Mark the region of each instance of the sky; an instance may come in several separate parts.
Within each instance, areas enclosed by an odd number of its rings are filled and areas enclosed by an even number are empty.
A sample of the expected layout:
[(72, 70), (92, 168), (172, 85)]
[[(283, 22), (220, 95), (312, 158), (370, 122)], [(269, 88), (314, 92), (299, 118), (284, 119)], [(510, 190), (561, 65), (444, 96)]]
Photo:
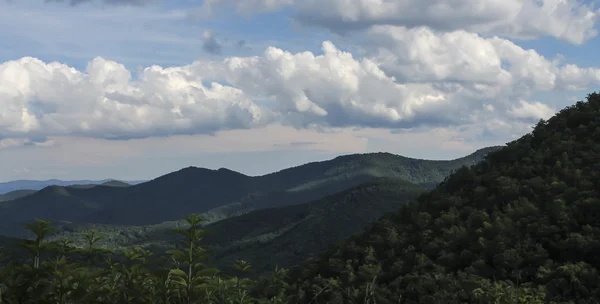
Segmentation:
[(329, 159), (341, 154), (387, 152), (424, 159), (454, 159), (490, 145), (502, 145), (531, 131), (532, 126), (597, 89), (600, 79), (598, 24), (599, 6), (593, 1), (569, 0), (203, 0), (0, 0), (0, 181), (23, 179), (148, 179), (189, 166), (216, 168), (225, 167), (250, 175), (258, 175), (309, 162)]

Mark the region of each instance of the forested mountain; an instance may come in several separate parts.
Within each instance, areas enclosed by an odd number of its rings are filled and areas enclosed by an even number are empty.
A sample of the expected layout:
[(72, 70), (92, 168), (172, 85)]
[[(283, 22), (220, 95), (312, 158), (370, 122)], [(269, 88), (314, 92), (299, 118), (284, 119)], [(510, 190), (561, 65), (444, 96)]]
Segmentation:
[[(383, 303), (421, 303), (499, 303), (548, 303), (552, 301), (569, 303), (597, 303), (600, 298), (600, 105), (600, 95), (593, 93), (587, 100), (565, 109), (547, 121), (540, 121), (532, 133), (508, 144), (504, 149), (490, 153), (485, 161), (469, 169), (464, 168), (453, 174), (434, 190), (405, 205), (397, 212), (375, 222), (367, 232), (329, 250), (292, 273), (294, 303), (350, 303), (355, 294)], [(509, 286), (520, 291), (509, 301)]]
[(229, 218), (204, 227), (209, 232), (201, 243), (214, 251), (208, 263), (222, 268), (234, 264), (236, 260), (245, 260), (254, 265), (255, 273), (262, 274), (266, 271), (271, 271), (277, 267), (290, 267), (342, 240), (362, 231), (370, 223), (388, 212), (396, 210), (406, 202), (424, 192), (424, 188), (401, 180), (386, 178), (381, 178), (350, 189), (309, 203), (285, 207), (258, 210), (241, 216)]
[[(46, 187), (51, 186), (61, 186), (86, 185), (95, 185), (114, 182), (114, 180), (108, 179), (96, 181), (90, 180), (76, 180), (66, 181), (55, 179), (49, 180), (20, 180), (5, 182), (0, 182), (0, 195), (10, 192), (18, 190), (40, 190)], [(129, 184), (138, 184), (144, 181), (131, 181), (125, 183)]]
[[(380, 178), (332, 195), (307, 203), (281, 207), (256, 210), (240, 216), (231, 217), (203, 227), (209, 232), (201, 244), (213, 250), (209, 264), (222, 267), (233, 264), (237, 259), (243, 259), (255, 265), (255, 274), (262, 274), (273, 270), (275, 266), (290, 267), (335, 243), (362, 231), (366, 225), (388, 212), (398, 209), (405, 202), (418, 196), (425, 188), (397, 179)], [(58, 240), (66, 237), (75, 241), (75, 245), (83, 246), (85, 242), (83, 235), (92, 228), (108, 238), (97, 243), (99, 248), (114, 250), (141, 246), (159, 254), (172, 245), (173, 241), (172, 229), (182, 227), (184, 222), (168, 222), (150, 226), (124, 226), (89, 224), (73, 225), (58, 225), (58, 233), (49, 239)]]
[(0, 194), (0, 202), (13, 200), (24, 197), (28, 195), (30, 195), (36, 192), (36, 190), (13, 190), (15, 191), (8, 192), (4, 194)]
[[(92, 188), (98, 186), (121, 187), (128, 187), (132, 185), (125, 182), (113, 180), (108, 180), (108, 181), (96, 184), (74, 184), (67, 186), (62, 187), (65, 188), (72, 188), (87, 189)], [(39, 190), (31, 190), (26, 189), (22, 190), (14, 190), (0, 195), (0, 202), (14, 200), (36, 193)], [(59, 186), (47, 186), (56, 190), (61, 187)], [(64, 189), (67, 191), (69, 189)]]
[(473, 165), (482, 159), (484, 155), (499, 147), (490, 147), (478, 151), (468, 156), (454, 160), (444, 161), (419, 160), (386, 153), (361, 154), (341, 156), (328, 161), (311, 163), (258, 177), (252, 177), (226, 169), (213, 170), (191, 167), (167, 174), (147, 182), (127, 187), (115, 187), (110, 185), (60, 187), (56, 186), (47, 187), (30, 195), (0, 204), (0, 234), (21, 237), (23, 224), (36, 218), (42, 218), (52, 221), (117, 225), (152, 225), (167, 221), (178, 220), (191, 213), (202, 213), (205, 218), (214, 221), (260, 209), (304, 203), (345, 190), (380, 177), (397, 178), (418, 184), (428, 186), (438, 183), (451, 172), (465, 165)]

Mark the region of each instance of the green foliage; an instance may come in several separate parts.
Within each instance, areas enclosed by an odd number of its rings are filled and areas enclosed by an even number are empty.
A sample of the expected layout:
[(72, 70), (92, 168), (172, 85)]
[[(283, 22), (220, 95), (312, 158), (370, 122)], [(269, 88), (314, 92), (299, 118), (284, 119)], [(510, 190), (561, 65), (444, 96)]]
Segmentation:
[(380, 303), (597, 303), (600, 299), (600, 191), (600, 95), (595, 93), (588, 96), (588, 100), (563, 110), (548, 121), (541, 121), (531, 133), (509, 144), (506, 148), (490, 153), (483, 162), (470, 168), (462, 168), (450, 176), (434, 190), (405, 205), (397, 212), (376, 221), (368, 231), (332, 248), (290, 272), (296, 303), (339, 303), (364, 301), (366, 290)]
[[(153, 259), (153, 253), (140, 247), (115, 254), (99, 249), (94, 245), (104, 237), (93, 230), (85, 234), (85, 246), (81, 248), (70, 248), (70, 241), (52, 242), (45, 241), (52, 232), (47, 221), (38, 220), (26, 226), (36, 237), (35, 241), (26, 241), (22, 244), (28, 251), (33, 264), (29, 263), (20, 264), (20, 258), (14, 257), (10, 263), (0, 264), (0, 303), (174, 303), (258, 303), (258, 300), (249, 294), (256, 282), (247, 279), (222, 275), (218, 270), (205, 267), (202, 263), (206, 256), (206, 249), (198, 245), (206, 231), (199, 227), (201, 220), (198, 215), (191, 215), (185, 219), (189, 226), (187, 229), (175, 229), (174, 234), (183, 236), (182, 245), (168, 250), (171, 260)], [(233, 266), (237, 271), (243, 273), (249, 272), (251, 267), (246, 261), (240, 260)], [(42, 261), (41, 257), (46, 255), (47, 259)], [(105, 255), (104, 262), (99, 258)]]
[[(249, 276), (254, 277), (270, 272), (278, 265), (282, 267), (291, 267), (311, 256), (326, 249), (331, 245), (363, 231), (369, 224), (384, 214), (398, 209), (403, 203), (415, 198), (426, 189), (403, 180), (381, 178), (309, 203), (259, 210), (206, 225), (207, 221), (202, 221), (201, 225), (211, 232), (203, 237), (202, 244), (214, 252), (205, 263), (221, 268), (226, 274), (231, 272), (230, 265), (241, 259), (249, 261), (255, 268)], [(84, 240), (86, 231), (97, 230), (107, 237), (97, 243), (98, 247), (111, 250), (120, 250), (138, 246), (150, 250), (159, 255), (172, 246), (173, 240), (172, 229), (187, 229), (190, 225), (185, 220), (178, 222), (164, 223), (160, 225), (139, 227), (92, 225), (85, 225), (85, 230), (67, 233), (63, 231), (50, 238), (57, 241), (65, 237), (73, 238), (74, 244), (83, 247), (87, 246)]]

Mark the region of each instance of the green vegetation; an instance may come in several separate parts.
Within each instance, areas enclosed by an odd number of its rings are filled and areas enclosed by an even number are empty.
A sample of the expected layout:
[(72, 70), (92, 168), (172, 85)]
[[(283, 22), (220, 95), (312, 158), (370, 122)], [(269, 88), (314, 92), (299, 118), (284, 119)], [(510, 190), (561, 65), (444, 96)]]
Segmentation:
[[(403, 206), (398, 212), (376, 221), (367, 232), (329, 250), (292, 273), (298, 293), (293, 302), (350, 303), (354, 293), (368, 291), (368, 296), (380, 303), (413, 303), (597, 303), (600, 299), (600, 133), (600, 95), (595, 93), (588, 96), (588, 100), (563, 110), (548, 121), (540, 121), (532, 133), (508, 144), (506, 148), (490, 153), (483, 162), (468, 169), (464, 168), (453, 174), (434, 190)], [(512, 295), (506, 291), (518, 289)]]
[[(49, 222), (40, 220), (27, 225), (27, 229), (34, 234), (35, 240), (20, 241), (21, 252), (27, 252), (18, 259), (7, 260), (8, 255), (2, 252), (0, 260), (8, 262), (0, 263), (0, 303), (186, 303), (257, 303), (257, 299), (249, 294), (254, 291), (257, 296), (264, 298), (259, 303), (281, 303), (280, 299), (286, 285), (281, 276), (282, 271), (278, 271), (271, 279), (258, 282), (242, 278), (223, 275), (216, 269), (209, 268), (203, 265), (207, 250), (198, 245), (205, 231), (198, 228), (201, 221), (200, 216), (192, 215), (186, 219), (188, 229), (175, 229), (173, 235), (181, 237), (180, 245), (170, 249), (166, 253), (170, 259), (157, 259), (149, 251), (139, 248), (117, 253), (99, 249), (94, 245), (104, 237), (92, 229), (85, 234), (86, 245), (79, 248), (72, 247), (68, 240), (49, 242), (46, 238), (54, 232)], [(238, 273), (244, 273), (251, 270), (251, 266), (243, 261), (238, 261), (233, 266)], [(258, 286), (270, 286), (259, 293)]]
[(160, 177), (148, 182), (126, 187), (108, 185), (64, 187), (52, 186), (18, 199), (4, 202), (0, 206), (0, 230), (3, 235), (18, 237), (27, 237), (22, 225), (38, 217), (54, 222), (81, 224), (100, 224), (130, 226), (143, 226), (178, 220), (189, 214), (198, 213), (210, 223), (260, 209), (286, 206), (309, 202), (351, 188), (380, 177), (389, 177), (429, 186), (443, 180), (448, 174), (464, 165), (472, 165), (481, 160), (486, 153), (498, 147), (493, 147), (478, 151), (468, 156), (456, 160), (444, 161), (418, 160), (385, 153), (377, 153), (341, 156), (329, 161), (312, 163), (257, 177), (251, 177), (226, 169), (213, 170), (190, 167)]
[[(209, 231), (202, 243), (214, 252), (208, 262), (213, 266), (226, 267), (241, 258), (256, 266), (254, 276), (273, 270), (275, 266), (290, 267), (307, 258), (328, 248), (328, 246), (363, 231), (366, 225), (388, 212), (396, 210), (405, 202), (416, 197), (425, 190), (421, 187), (401, 180), (382, 178), (309, 203), (276, 208), (262, 209), (204, 226)], [(66, 237), (73, 240), (75, 245), (83, 246), (85, 232), (94, 228), (107, 237), (96, 245), (105, 249), (115, 250), (130, 249), (137, 246), (147, 249), (159, 255), (172, 245), (172, 229), (186, 227), (184, 221), (163, 223), (151, 226), (123, 226), (87, 224), (83, 225), (57, 225), (59, 232), (49, 240), (59, 240)]]

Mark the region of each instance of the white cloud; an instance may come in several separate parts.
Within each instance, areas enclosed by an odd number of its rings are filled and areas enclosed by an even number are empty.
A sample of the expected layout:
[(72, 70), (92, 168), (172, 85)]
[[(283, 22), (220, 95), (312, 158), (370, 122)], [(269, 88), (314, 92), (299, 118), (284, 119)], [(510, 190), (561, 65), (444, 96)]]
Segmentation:
[(422, 126), (446, 127), (476, 125), (481, 132), (514, 133), (516, 127), (511, 125), (517, 120), (524, 124), (546, 117), (553, 111), (541, 103), (522, 101), (535, 92), (583, 88), (600, 83), (600, 70), (560, 64), (557, 60), (550, 61), (533, 50), (525, 50), (507, 40), (498, 37), (486, 38), (465, 31), (437, 32), (424, 28), (409, 29), (390, 26), (377, 26), (372, 29), (372, 40), (377, 47), (370, 49), (366, 57), (358, 59), (327, 41), (323, 42), (323, 53), (318, 55), (309, 52), (291, 53), (275, 47), (268, 47), (262, 56), (244, 57), (229, 57), (222, 61), (199, 60), (185, 66), (165, 68), (154, 66), (141, 69), (136, 78), (122, 64), (101, 58), (91, 60), (84, 72), (57, 62), (48, 63), (29, 57), (0, 64), (0, 138), (27, 138), (33, 142), (44, 142), (48, 136), (74, 135), (101, 138), (138, 138), (152, 136), (211, 133), (221, 130), (249, 129), (276, 123), (302, 128), (370, 127), (381, 128), (412, 128)]
[(530, 121), (540, 119), (547, 119), (554, 115), (555, 111), (547, 105), (537, 101), (533, 102), (528, 102), (524, 100), (520, 100), (519, 105), (515, 105), (511, 107), (510, 114), (516, 118), (525, 119), (526, 121)]
[(132, 80), (130, 72), (121, 64), (100, 58), (95, 59), (89, 63), (85, 73), (56, 62), (46, 63), (34, 58), (26, 57), (19, 60), (0, 64), (0, 136), (14, 136), (82, 135), (97, 137), (135, 137), (195, 133), (209, 133), (223, 129), (256, 127), (266, 123), (269, 113), (256, 105), (238, 89), (214, 83), (207, 87), (202, 84), (202, 78), (183, 68), (163, 68), (156, 66), (145, 68), (141, 73), (138, 80)]
[(389, 77), (369, 58), (357, 59), (350, 53), (339, 50), (330, 42), (326, 40), (323, 44), (323, 55), (315, 55), (310, 52), (292, 53), (273, 47), (268, 48), (262, 57), (234, 57), (226, 59), (223, 63), (207, 62), (197, 62), (190, 67), (197, 73), (211, 72), (214, 77), (220, 78), (251, 95), (270, 100), (275, 103), (276, 109), (283, 117), (285, 122), (301, 127), (317, 124), (329, 126), (344, 126), (363, 125), (384, 127), (423, 123), (422, 119), (430, 120), (429, 123), (446, 123), (447, 116), (433, 114), (451, 104), (447, 96), (429, 84), (407, 84), (397, 83), (393, 77)]
[(595, 36), (597, 32), (594, 27), (600, 13), (591, 6), (579, 0), (409, 0), (255, 0), (251, 1), (233, 0), (207, 0), (201, 10), (204, 14), (209, 13), (218, 5), (233, 5), (237, 11), (246, 14), (277, 10), (287, 5), (293, 5), (297, 15), (297, 19), (305, 24), (321, 26), (339, 32), (367, 28), (374, 25), (392, 25), (412, 27), (425, 26), (444, 31), (466, 30), (474, 32), (525, 39), (549, 36), (571, 43), (580, 44)]
[(483, 38), (477, 34), (466, 32), (461, 30), (452, 32), (436, 32), (428, 28), (422, 27), (408, 29), (404, 27), (388, 26), (376, 26), (369, 30), (368, 38), (370, 43), (366, 46), (377, 60), (387, 72), (404, 80), (414, 82), (475, 82), (484, 84), (507, 85), (511, 80), (511, 74), (502, 68), (502, 59), (499, 55), (496, 47), (487, 39)]
[(388, 26), (375, 26), (369, 32), (370, 46), (367, 47), (368, 52), (381, 66), (384, 71), (405, 81), (451, 83), (477, 92), (479, 87), (485, 88), (486, 98), (505, 96), (525, 95), (537, 91), (562, 90), (581, 90), (600, 83), (600, 68), (581, 68), (573, 64), (562, 65), (559, 59), (549, 60), (532, 49), (526, 50), (506, 39), (496, 37), (484, 38), (477, 34), (460, 30), (452, 32), (437, 32), (428, 28), (422, 27), (408, 29), (404, 27)]

